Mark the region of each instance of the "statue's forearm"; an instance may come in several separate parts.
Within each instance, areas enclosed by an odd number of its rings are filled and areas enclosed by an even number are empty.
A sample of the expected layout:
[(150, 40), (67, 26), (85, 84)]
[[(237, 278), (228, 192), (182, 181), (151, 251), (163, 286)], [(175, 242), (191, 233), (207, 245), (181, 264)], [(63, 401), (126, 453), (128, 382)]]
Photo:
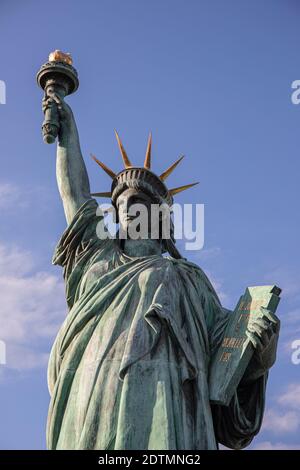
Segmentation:
[(57, 148), (57, 165), (56, 170), (58, 187), (62, 200), (66, 218), (69, 224), (77, 211), (84, 202), (90, 198), (90, 188), (88, 176), (84, 161), (81, 152), (78, 132), (74, 121), (67, 129), (62, 129)]

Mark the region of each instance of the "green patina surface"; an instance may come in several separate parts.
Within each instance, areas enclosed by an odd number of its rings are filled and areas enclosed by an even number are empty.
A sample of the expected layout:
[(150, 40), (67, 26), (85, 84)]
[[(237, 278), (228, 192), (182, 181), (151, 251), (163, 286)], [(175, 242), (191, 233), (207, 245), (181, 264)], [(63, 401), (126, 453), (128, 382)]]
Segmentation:
[(210, 401), (228, 406), (234, 393), (244, 374), (254, 354), (254, 348), (250, 340), (247, 336), (247, 328), (250, 322), (262, 316), (262, 309), (266, 309), (271, 312), (275, 313), (280, 300), (279, 295), (281, 291), (277, 286), (258, 286), (247, 288), (245, 293), (240, 299), (234, 311), (231, 315), (225, 330), (223, 340), (221, 345), (218, 349), (211, 362), (210, 369)]
[(59, 242), (53, 263), (63, 265), (69, 312), (53, 346), (49, 366), (49, 385), (51, 400), (48, 421), (48, 448), (56, 449), (216, 449), (216, 440), (232, 447), (239, 448), (248, 444), (259, 428), (263, 410), (265, 374), (245, 388), (237, 389), (229, 407), (210, 406), (208, 389), (208, 371), (211, 351), (219, 347), (228, 319), (228, 311), (223, 309), (213, 288), (205, 275), (197, 266), (182, 259), (176, 260), (158, 255), (135, 258), (128, 257), (120, 249), (116, 240), (99, 240), (94, 235), (100, 218), (96, 216), (97, 203), (92, 199), (82, 206)]
[[(64, 65), (51, 63), (42, 67), (37, 79), (45, 92), (43, 107), (45, 118), (43, 129), (45, 143), (53, 142), (58, 135), (57, 158), (57, 181), (68, 226), (57, 246), (53, 262), (63, 267), (68, 308), (68, 313), (53, 346), (48, 367), (48, 379), (51, 398), (47, 427), (47, 444), (49, 449), (112, 449), (191, 450), (216, 449), (220, 443), (232, 448), (242, 448), (249, 444), (260, 428), (263, 415), (266, 382), (269, 369), (275, 360), (277, 332), (271, 330), (272, 317), (259, 319), (251, 325), (252, 344), (261, 346), (262, 353), (254, 354), (240, 381), (235, 385), (230, 403), (226, 406), (210, 403), (208, 380), (211, 361), (218, 352), (231, 317), (230, 312), (223, 308), (211, 284), (199, 267), (181, 258), (172, 239), (146, 240), (126, 240), (124, 245), (113, 239), (99, 240), (96, 229), (101, 217), (97, 213), (97, 203), (91, 196), (89, 180), (80, 147), (78, 132), (72, 110), (62, 99), (78, 86), (77, 73), (74, 89), (70, 89), (69, 76)], [(122, 196), (125, 202), (145, 191), (150, 199), (146, 204), (153, 202), (149, 187), (160, 197), (171, 194), (159, 178), (149, 170), (151, 161), (151, 140), (149, 140), (145, 167), (139, 171), (140, 181), (134, 182), (135, 188), (124, 185)], [(126, 212), (119, 212), (120, 224), (129, 224)], [(125, 167), (130, 166), (126, 152), (119, 143)], [(103, 165), (113, 179), (112, 189), (120, 183), (115, 175)], [(137, 185), (145, 175), (148, 179), (148, 185)], [(221, 373), (215, 383), (219, 385), (224, 378)], [(131, 171), (124, 170), (122, 174), (126, 180)], [(173, 256), (167, 257), (161, 255), (165, 250)], [(168, 171), (177, 166), (179, 159)], [(177, 188), (174, 194), (183, 188)]]

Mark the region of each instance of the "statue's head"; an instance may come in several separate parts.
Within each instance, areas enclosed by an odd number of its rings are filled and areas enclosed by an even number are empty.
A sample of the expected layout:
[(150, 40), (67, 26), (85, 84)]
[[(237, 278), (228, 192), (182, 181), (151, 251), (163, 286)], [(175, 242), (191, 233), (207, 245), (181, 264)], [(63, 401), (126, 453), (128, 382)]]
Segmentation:
[[(134, 167), (131, 163), (117, 133), (116, 134), (118, 144), (124, 163), (125, 169), (116, 174), (103, 163), (99, 161), (96, 157), (92, 157), (98, 164), (112, 179), (112, 184), (110, 192), (91, 194), (100, 197), (111, 197), (112, 203), (116, 209), (119, 223), (120, 229), (126, 232), (130, 231), (130, 227), (135, 227), (137, 223), (137, 218), (146, 222), (148, 233), (159, 233), (159, 238), (163, 238), (164, 249), (174, 255), (180, 256), (174, 246), (173, 230), (169, 231), (169, 235), (162, 235), (162, 221), (166, 215), (170, 218), (171, 210), (174, 195), (198, 183), (195, 183), (171, 189), (168, 189), (164, 182), (179, 163), (183, 157), (180, 158), (164, 172), (159, 177), (151, 171), (151, 133), (149, 137), (145, 159), (143, 167)], [(159, 214), (159, 219), (153, 217), (153, 211)], [(143, 237), (145, 233), (142, 229)]]
[(130, 237), (131, 229), (130, 231), (131, 225), (135, 230), (135, 225), (138, 219), (146, 224), (148, 233), (151, 233), (152, 224), (151, 213), (152, 208), (155, 203), (152, 197), (142, 190), (131, 187), (127, 187), (118, 197), (116, 201), (116, 205), (118, 221), (120, 225), (120, 229), (125, 233), (127, 233)]

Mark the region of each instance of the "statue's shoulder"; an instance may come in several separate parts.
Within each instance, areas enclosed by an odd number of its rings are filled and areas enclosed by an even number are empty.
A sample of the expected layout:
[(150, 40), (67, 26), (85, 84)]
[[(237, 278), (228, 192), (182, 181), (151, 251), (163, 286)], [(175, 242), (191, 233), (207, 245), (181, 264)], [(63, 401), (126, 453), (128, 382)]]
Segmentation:
[(205, 272), (196, 264), (190, 261), (185, 258), (176, 259), (169, 256), (165, 258), (176, 272), (177, 272), (179, 276), (184, 276), (188, 278), (197, 283), (200, 287), (205, 288), (215, 294), (215, 290)]

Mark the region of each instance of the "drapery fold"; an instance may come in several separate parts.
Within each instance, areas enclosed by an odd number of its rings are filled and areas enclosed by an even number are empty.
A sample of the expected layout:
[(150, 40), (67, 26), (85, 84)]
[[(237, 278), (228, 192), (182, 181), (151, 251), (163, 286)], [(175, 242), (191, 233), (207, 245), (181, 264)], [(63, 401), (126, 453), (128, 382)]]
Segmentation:
[[(222, 307), (212, 285), (199, 267), (185, 260), (155, 255), (137, 258), (127, 257), (115, 239), (99, 240), (96, 235), (97, 224), (103, 219), (96, 214), (98, 206), (92, 198), (82, 206), (58, 243), (52, 262), (63, 266), (68, 308), (68, 313), (54, 343), (49, 360), (48, 381), (51, 398), (47, 427), (47, 444), (49, 449), (216, 449), (219, 441), (231, 447), (242, 447), (248, 444), (259, 429), (263, 408), (265, 378), (261, 378), (246, 388), (238, 390), (229, 408), (210, 406), (207, 379), (211, 353), (219, 344), (230, 313)], [(250, 411), (254, 406), (256, 413), (252, 416)]]

